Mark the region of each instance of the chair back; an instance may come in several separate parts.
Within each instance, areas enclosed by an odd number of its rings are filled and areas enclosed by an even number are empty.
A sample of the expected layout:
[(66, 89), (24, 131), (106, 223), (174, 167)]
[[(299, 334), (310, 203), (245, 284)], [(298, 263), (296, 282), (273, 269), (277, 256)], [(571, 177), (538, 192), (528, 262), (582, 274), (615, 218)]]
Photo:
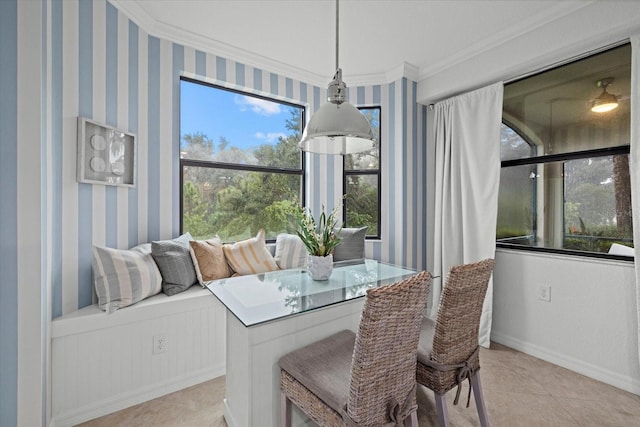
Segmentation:
[(450, 269), (442, 295), (436, 319), (431, 359), (438, 364), (445, 365), (452, 365), (467, 360), (478, 347), (478, 338), (480, 318), (483, 304), (494, 265), (494, 259), (487, 259), (475, 263), (455, 266)]
[(431, 275), (427, 272), (423, 272), (391, 285), (368, 290), (356, 338), (351, 367), (350, 390), (346, 412), (353, 425), (372, 426), (380, 426), (392, 422), (400, 422), (415, 408), (416, 362), (420, 329), (428, 293), (431, 287)]

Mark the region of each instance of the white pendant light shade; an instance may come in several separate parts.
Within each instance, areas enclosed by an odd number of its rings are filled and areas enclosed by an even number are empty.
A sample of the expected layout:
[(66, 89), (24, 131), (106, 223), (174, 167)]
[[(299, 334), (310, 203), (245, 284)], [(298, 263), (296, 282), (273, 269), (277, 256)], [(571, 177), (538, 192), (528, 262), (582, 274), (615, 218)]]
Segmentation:
[(373, 134), (370, 124), (358, 109), (348, 102), (337, 104), (329, 102), (323, 105), (317, 110), (304, 130), (300, 144), (300, 148), (304, 151), (327, 154), (347, 154), (368, 151), (373, 148)]
[(336, 72), (328, 87), (328, 103), (320, 107), (314, 114), (305, 128), (299, 146), (304, 151), (326, 154), (350, 154), (372, 150), (374, 143), (373, 132), (369, 123), (358, 109), (346, 101), (346, 85), (342, 80), (342, 71), (338, 65), (339, 31), (339, 0), (336, 0)]

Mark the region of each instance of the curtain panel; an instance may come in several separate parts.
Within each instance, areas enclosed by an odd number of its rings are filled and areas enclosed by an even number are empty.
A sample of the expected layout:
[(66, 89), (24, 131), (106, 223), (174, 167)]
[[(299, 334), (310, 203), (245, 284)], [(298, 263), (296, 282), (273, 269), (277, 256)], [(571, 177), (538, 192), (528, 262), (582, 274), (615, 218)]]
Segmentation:
[[(501, 82), (439, 102), (435, 105), (434, 124), (436, 151), (434, 255), (434, 275), (440, 276), (440, 280), (434, 282), (431, 314), (436, 312), (449, 269), (453, 266), (495, 257), (497, 208), (500, 172), (500, 129), (502, 114), (503, 86)], [(479, 344), (489, 348), (492, 316), (493, 287), (491, 278), (483, 306), (479, 335)]]

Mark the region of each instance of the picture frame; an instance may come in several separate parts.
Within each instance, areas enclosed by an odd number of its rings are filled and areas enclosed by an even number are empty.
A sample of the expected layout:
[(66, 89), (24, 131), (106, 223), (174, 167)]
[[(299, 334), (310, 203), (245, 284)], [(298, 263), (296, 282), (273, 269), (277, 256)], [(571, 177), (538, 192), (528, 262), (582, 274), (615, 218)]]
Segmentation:
[(78, 117), (77, 166), (77, 182), (82, 183), (130, 187), (134, 187), (136, 183), (136, 156), (137, 148), (135, 135), (110, 126), (99, 123), (84, 117)]

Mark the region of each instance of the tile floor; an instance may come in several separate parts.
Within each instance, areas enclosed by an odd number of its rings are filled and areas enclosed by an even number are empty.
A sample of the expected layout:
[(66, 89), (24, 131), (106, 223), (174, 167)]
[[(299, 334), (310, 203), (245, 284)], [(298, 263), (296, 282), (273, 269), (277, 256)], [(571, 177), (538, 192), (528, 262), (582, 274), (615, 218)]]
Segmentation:
[[(489, 418), (492, 426), (499, 427), (539, 426), (544, 427), (603, 426), (640, 426), (640, 397), (594, 380), (498, 344), (492, 343), (491, 349), (481, 349), (481, 376)], [(144, 426), (193, 426), (226, 427), (222, 414), (222, 400), (224, 393), (224, 376), (82, 424), (81, 427)], [(479, 426), (473, 397), (469, 408), (465, 408), (467, 387), (461, 393), (460, 403), (455, 407), (452, 403), (456, 391), (451, 391), (447, 396), (451, 426)], [(419, 426), (437, 425), (432, 393), (420, 386), (418, 390), (419, 416)]]

